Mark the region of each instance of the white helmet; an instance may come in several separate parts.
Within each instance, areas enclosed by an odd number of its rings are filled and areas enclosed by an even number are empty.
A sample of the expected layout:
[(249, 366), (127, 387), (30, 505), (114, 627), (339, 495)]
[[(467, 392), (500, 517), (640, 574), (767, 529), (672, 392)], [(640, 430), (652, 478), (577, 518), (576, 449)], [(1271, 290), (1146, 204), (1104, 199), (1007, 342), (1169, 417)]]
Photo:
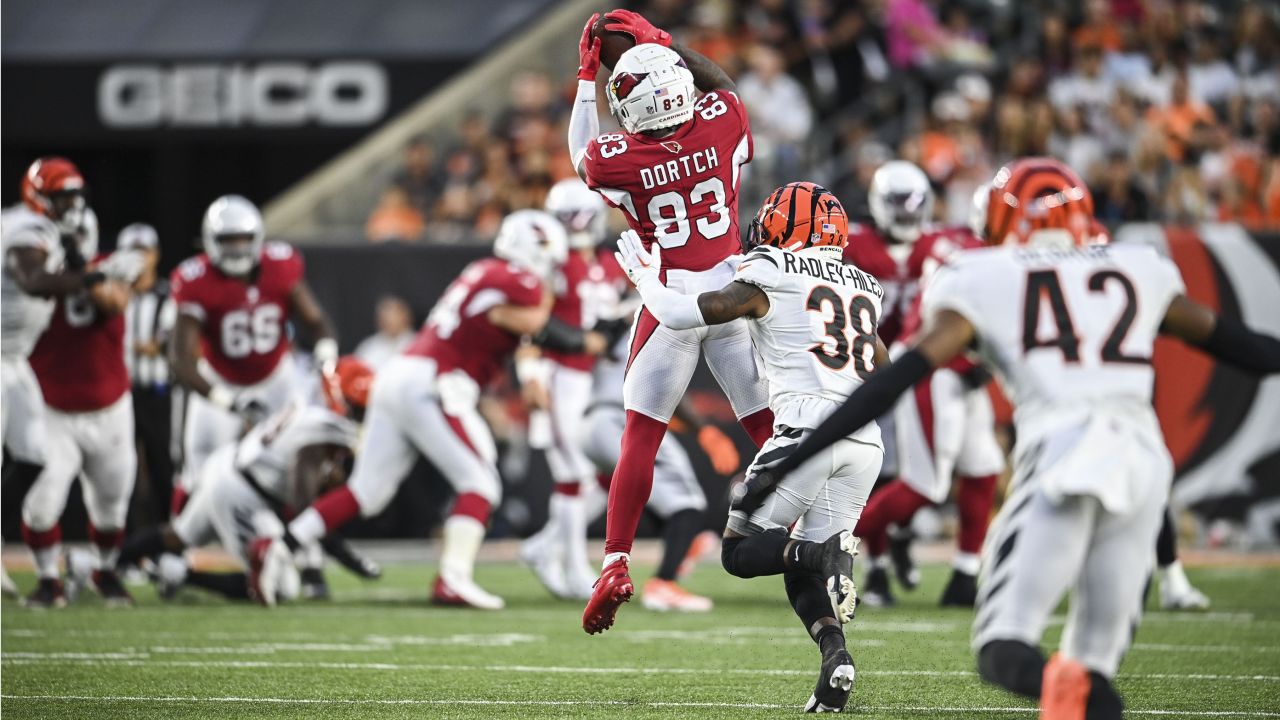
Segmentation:
[(986, 226), (992, 182), (988, 181), (982, 184), (975, 189), (967, 222), (969, 229), (981, 240), (986, 240)]
[(931, 185), (925, 173), (917, 166), (907, 161), (895, 160), (884, 164), (874, 173), (868, 194), (870, 212), (878, 228), (890, 235), (893, 240), (912, 244), (921, 234), (923, 225), (931, 219), (934, 201)]
[[(250, 201), (240, 195), (227, 195), (219, 198), (210, 205), (204, 217), (202, 232), (204, 250), (213, 264), (230, 276), (247, 276), (257, 265), (263, 248), (265, 234), (263, 220), (258, 208)], [(223, 238), (248, 236), (251, 240), (248, 246), (222, 247)]]
[(576, 177), (560, 180), (550, 189), (545, 202), (545, 210), (552, 214), (563, 224), (568, 236), (568, 247), (575, 249), (590, 248), (603, 239), (605, 232), (605, 218), (606, 206), (601, 196)]
[(565, 229), (555, 217), (541, 210), (527, 209), (516, 211), (504, 217), (494, 244), (494, 252), (496, 256), (546, 279), (551, 277), (552, 271), (567, 259), (568, 249)]
[(683, 124), (692, 118), (696, 99), (693, 77), (682, 58), (669, 48), (656, 44), (646, 43), (637, 45), (622, 54), (610, 77), (606, 90), (611, 113), (626, 132), (635, 133), (673, 127)]

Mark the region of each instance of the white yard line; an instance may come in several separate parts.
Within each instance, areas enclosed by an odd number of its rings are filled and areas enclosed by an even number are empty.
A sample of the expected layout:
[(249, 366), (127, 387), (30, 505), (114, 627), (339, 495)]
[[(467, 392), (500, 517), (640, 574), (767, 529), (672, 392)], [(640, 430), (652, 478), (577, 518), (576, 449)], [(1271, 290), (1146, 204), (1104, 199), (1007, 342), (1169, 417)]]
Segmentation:
[[(143, 703), (229, 703), (252, 704), (315, 705), (407, 705), (432, 706), (449, 705), (567, 707), (588, 706), (671, 708), (767, 709), (787, 709), (799, 707), (793, 704), (761, 703), (673, 702), (632, 702), (605, 700), (488, 700), (466, 699), (355, 699), (225, 697), (161, 696), (14, 695), (3, 694), (0, 699), (53, 702), (88, 702), (93, 703), (116, 702)], [(1036, 708), (1016, 707), (912, 706), (856, 706), (860, 710), (882, 712), (958, 713), (967, 712), (1030, 714), (1038, 712)], [(1228, 711), (1154, 710), (1131, 709), (1126, 712), (1133, 715), (1196, 717), (1280, 717), (1280, 713), (1260, 711)]]
[[(244, 669), (275, 668), (402, 671), (473, 672), (502, 672), (540, 674), (665, 675), (729, 675), (807, 677), (813, 675), (811, 670), (731, 668), (609, 667), (432, 664), (412, 663), (273, 661), (269, 660), (186, 661), (161, 659), (149, 660), (146, 655), (53, 653), (3, 653), (4, 664), (16, 666), (62, 664)], [(1280, 682), (1279, 675), (1184, 674), (1172, 673), (1126, 673), (1120, 677), (1127, 680), (1192, 680), (1254, 682)], [(860, 670), (858, 675), (889, 677), (976, 677), (975, 672), (959, 670)]]

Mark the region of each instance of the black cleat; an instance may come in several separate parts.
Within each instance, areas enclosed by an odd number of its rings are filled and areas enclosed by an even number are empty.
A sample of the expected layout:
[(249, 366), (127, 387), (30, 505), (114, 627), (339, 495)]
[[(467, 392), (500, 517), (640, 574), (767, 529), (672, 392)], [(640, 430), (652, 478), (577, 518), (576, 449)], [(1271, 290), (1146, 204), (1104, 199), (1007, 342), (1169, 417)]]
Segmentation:
[(327, 600), (331, 597), (330, 590), (323, 572), (320, 568), (306, 568), (300, 571), (301, 591), (302, 597), (309, 600)]
[(905, 590), (911, 591), (917, 588), (920, 582), (920, 573), (911, 555), (911, 545), (915, 539), (915, 533), (909, 528), (899, 528), (889, 533), (889, 555), (896, 579)]
[(885, 607), (895, 605), (896, 601), (893, 596), (890, 589), (888, 574), (884, 568), (879, 566), (872, 566), (867, 573), (861, 592), (861, 602), (872, 607)]
[(843, 712), (853, 688), (856, 673), (854, 663), (846, 648), (841, 648), (829, 654), (824, 653), (820, 677), (813, 693), (804, 708), (806, 713), (833, 712)]
[(36, 609), (62, 608), (66, 606), (67, 602), (63, 584), (61, 580), (56, 578), (41, 578), (36, 588), (24, 599), (24, 604), (27, 608)]
[(830, 537), (823, 544), (823, 567), (822, 574), (835, 617), (843, 624), (850, 622), (854, 617), (857, 601), (857, 590), (852, 576), (854, 558), (857, 554), (858, 540), (846, 529)]
[(975, 607), (977, 591), (975, 576), (953, 569), (953, 572), (940, 600), (940, 605), (944, 607)]
[(91, 581), (93, 586), (102, 597), (107, 607), (130, 607), (134, 605), (134, 601), (130, 594), (124, 586), (117, 572), (113, 570), (94, 570), (91, 575)]

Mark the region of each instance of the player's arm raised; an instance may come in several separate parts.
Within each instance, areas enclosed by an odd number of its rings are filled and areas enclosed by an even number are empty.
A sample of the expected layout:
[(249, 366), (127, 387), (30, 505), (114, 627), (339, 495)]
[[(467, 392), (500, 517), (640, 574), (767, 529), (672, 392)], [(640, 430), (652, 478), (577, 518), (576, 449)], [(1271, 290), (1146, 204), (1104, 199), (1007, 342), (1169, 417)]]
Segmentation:
[(313, 355), (317, 364), (323, 367), (330, 367), (336, 363), (338, 355), (338, 348), (331, 322), (321, 307), (305, 280), (300, 280), (294, 287), (290, 294), (291, 312), (302, 328), (313, 340)]
[(592, 36), (592, 30), (599, 16), (597, 12), (591, 16), (584, 28), (579, 44), (580, 65), (578, 71), (578, 88), (571, 112), (568, 130), (568, 143), (572, 162), (575, 170), (581, 179), (586, 180), (583, 163), (588, 143), (599, 134), (595, 78), (600, 66), (601, 40)]
[(707, 92), (718, 89), (735, 90), (735, 84), (725, 71), (705, 56), (691, 49), (673, 41), (670, 34), (654, 26), (640, 14), (633, 11), (619, 9), (606, 14), (604, 19), (611, 22), (605, 25), (606, 30), (630, 34), (638, 44), (645, 43), (653, 43), (665, 46), (676, 52), (685, 62), (692, 75), (697, 89), (703, 92)]
[(641, 294), (646, 308), (662, 324), (673, 329), (687, 329), (725, 323), (743, 317), (760, 318), (769, 311), (769, 298), (759, 287), (745, 282), (735, 281), (716, 291), (705, 292), (697, 296), (686, 295), (665, 287), (659, 276), (661, 268), (660, 247), (655, 244), (646, 252), (637, 233), (629, 230), (622, 232), (616, 257)]
[(1171, 302), (1161, 325), (1161, 333), (1176, 337), (1224, 362), (1242, 370), (1257, 374), (1280, 373), (1280, 339), (1254, 331), (1234, 318), (1217, 314), (1211, 309), (1179, 293)]

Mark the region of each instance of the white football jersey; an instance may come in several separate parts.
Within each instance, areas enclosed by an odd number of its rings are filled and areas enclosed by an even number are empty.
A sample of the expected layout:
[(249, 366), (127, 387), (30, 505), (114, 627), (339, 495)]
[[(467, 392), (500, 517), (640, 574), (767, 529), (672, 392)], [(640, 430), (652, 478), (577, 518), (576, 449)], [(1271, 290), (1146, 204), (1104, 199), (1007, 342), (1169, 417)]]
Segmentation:
[(292, 503), (311, 499), (294, 497), (295, 490), (291, 485), (294, 465), (299, 451), (308, 445), (331, 444), (354, 448), (357, 438), (357, 427), (352, 421), (323, 407), (303, 404), (295, 401), (253, 427), (238, 443), (235, 458), (235, 465), (238, 470), (248, 471), (262, 488), (277, 498)]
[[(770, 246), (757, 246), (745, 255), (733, 279), (757, 286), (767, 294), (771, 309), (762, 317), (747, 323), (756, 349), (762, 359), (770, 390), (770, 407), (778, 424), (807, 429), (816, 427), (852, 393), (875, 369), (874, 360), (878, 322), (884, 290), (875, 278), (842, 260), (842, 248), (818, 247), (795, 252)], [(880, 431), (873, 422), (850, 436), (858, 441), (880, 445)]]
[(4, 355), (27, 357), (48, 323), (54, 308), (54, 299), (36, 297), (24, 293), (9, 272), (9, 250), (27, 246), (45, 251), (47, 255), (45, 267), (48, 272), (56, 272), (63, 264), (63, 253), (59, 232), (52, 221), (19, 203), (0, 212), (0, 235), (5, 265), (0, 282), (0, 344)]
[(959, 254), (936, 273), (922, 299), (925, 323), (941, 310), (950, 309), (965, 317), (977, 331), (979, 355), (999, 375), (1016, 408), (1015, 419), (1021, 431), (1028, 422), (1039, 426), (1075, 416), (1072, 410), (1107, 405), (1146, 415), (1152, 401), (1154, 373), (1151, 363), (1154, 342), (1171, 300), (1185, 290), (1178, 268), (1148, 245), (1124, 244), (1065, 249), (999, 247), (970, 250)]

